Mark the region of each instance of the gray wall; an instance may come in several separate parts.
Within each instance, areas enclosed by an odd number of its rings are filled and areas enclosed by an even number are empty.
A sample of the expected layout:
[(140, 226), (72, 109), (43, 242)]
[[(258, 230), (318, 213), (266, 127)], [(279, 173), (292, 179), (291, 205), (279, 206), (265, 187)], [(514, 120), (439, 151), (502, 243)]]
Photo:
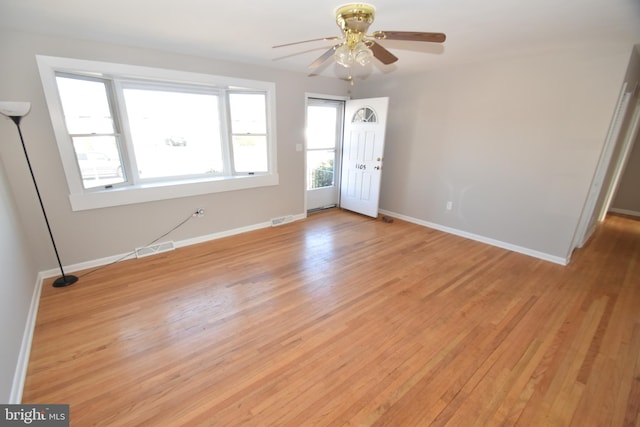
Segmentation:
[[(345, 95), (349, 89), (344, 82), (265, 68), (142, 49), (8, 31), (0, 33), (2, 62), (0, 88), (4, 100), (31, 100), (32, 111), (22, 124), (63, 261), (67, 265), (128, 252), (165, 232), (197, 207), (206, 208), (206, 217), (189, 223), (170, 236), (177, 241), (265, 222), (273, 217), (304, 212), (303, 153), (294, 150), (304, 137), (304, 92)], [(606, 134), (630, 52), (628, 45), (606, 49), (556, 50), (520, 58), (476, 64), (400, 78), (385, 76), (384, 80), (359, 81), (353, 90), (355, 97), (386, 96), (391, 97), (387, 145), (380, 208), (565, 259), (570, 254), (572, 238)], [(278, 156), (280, 186), (77, 212), (70, 211), (68, 193), (35, 62), (36, 54), (100, 60), (273, 81), (277, 84)], [(27, 226), (27, 237), (39, 270), (55, 268), (55, 259), (46, 243), (47, 235), (30, 188), (28, 172), (20, 160), (22, 155), (16, 144), (2, 144), (0, 151), (20, 215)], [(453, 201), (453, 211), (444, 210), (448, 200)]]
[[(32, 111), (23, 120), (21, 125), (31, 159), (63, 263), (69, 265), (127, 252), (149, 241), (173, 227), (197, 207), (206, 208), (206, 217), (189, 223), (170, 236), (175, 240), (188, 239), (263, 222), (281, 215), (302, 213), (304, 209), (304, 187), (303, 152), (295, 152), (295, 144), (303, 143), (305, 92), (345, 95), (348, 87), (344, 81), (319, 78), (245, 65), (105, 44), (0, 30), (0, 101), (32, 101)], [(152, 66), (252, 79), (276, 82), (279, 186), (80, 212), (71, 211), (66, 184), (35, 61), (36, 54), (119, 62), (137, 65)], [(3, 276), (0, 303), (0, 324), (4, 325), (0, 338), (0, 403), (9, 401), (14, 373), (38, 272), (57, 267), (55, 258), (14, 124), (3, 117), (0, 121), (0, 237), (0, 270)]]
[[(167, 231), (200, 206), (207, 212), (204, 218), (190, 222), (167, 238), (179, 241), (265, 222), (274, 217), (304, 213), (304, 188), (303, 153), (295, 151), (296, 144), (304, 143), (304, 114), (305, 92), (345, 95), (349, 86), (343, 81), (280, 71), (273, 69), (100, 43), (7, 31), (0, 32), (0, 76), (0, 91), (3, 100), (32, 101), (32, 111), (22, 122), (24, 134), (63, 263), (69, 265), (124, 253), (143, 245)], [(135, 65), (150, 66), (276, 82), (278, 161), (280, 182), (278, 186), (77, 212), (71, 210), (68, 198), (68, 190), (47, 110), (35, 59), (36, 54), (125, 63)], [(0, 146), (0, 155), (6, 164), (9, 183), (16, 197), (17, 209), (27, 225), (29, 246), (34, 252), (38, 271), (56, 267), (55, 257), (46, 242), (48, 238), (34, 197), (22, 154), (14, 143)], [(3, 126), (1, 137), (12, 136)]]
[[(605, 138), (631, 51), (631, 46), (621, 46), (605, 51), (591, 48), (551, 51), (530, 56), (434, 71), (406, 78), (356, 85), (357, 97), (390, 96), (390, 105), (381, 198), (381, 209), (561, 258), (570, 256), (573, 237)], [(453, 211), (445, 211), (447, 201), (453, 201)]]
[[(303, 153), (294, 150), (304, 137), (304, 92), (346, 95), (349, 88), (342, 80), (318, 78), (253, 66), (135, 48), (1, 30), (0, 35), (0, 100), (32, 101), (32, 111), (23, 121), (24, 134), (64, 264), (80, 263), (127, 252), (166, 231), (199, 206), (207, 210), (206, 218), (188, 223), (170, 237), (177, 241), (269, 221), (273, 217), (304, 212)], [(433, 71), (415, 76), (358, 82), (353, 90), (356, 97), (389, 96), (391, 101), (380, 208), (562, 258), (570, 253), (572, 239), (598, 159), (629, 57), (629, 46), (551, 52), (533, 56)], [(67, 188), (35, 62), (36, 54), (99, 60), (272, 81), (277, 84), (277, 128), (280, 186), (78, 212), (70, 211)], [(0, 156), (4, 173), (0, 177), (0, 200), (3, 256), (0, 265), (5, 275), (0, 310), (6, 325), (0, 362), (0, 399), (8, 395), (36, 273), (56, 265), (27, 168), (11, 122), (3, 119), (0, 123)], [(454, 201), (451, 213), (444, 209), (448, 200)]]
[[(0, 322), (2, 326), (0, 334), (0, 403), (8, 403), (11, 391), (12, 383), (24, 332), (31, 299), (37, 279), (37, 270), (36, 265), (26, 245), (26, 237), (10, 191), (8, 186), (3, 163), (0, 163), (0, 269), (2, 276), (0, 283)], [(3, 136), (2, 144), (19, 144), (18, 134), (13, 123), (2, 117), (0, 121), (0, 131)]]

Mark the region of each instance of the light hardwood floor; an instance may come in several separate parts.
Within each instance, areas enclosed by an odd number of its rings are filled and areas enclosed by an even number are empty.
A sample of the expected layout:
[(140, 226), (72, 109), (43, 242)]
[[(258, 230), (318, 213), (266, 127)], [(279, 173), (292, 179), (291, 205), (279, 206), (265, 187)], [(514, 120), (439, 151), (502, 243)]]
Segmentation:
[(69, 288), (56, 289), (44, 284), (24, 394), (24, 403), (70, 403), (72, 425), (303, 426), (311, 425), (442, 426), (640, 426), (640, 221), (612, 215), (584, 248), (575, 253), (571, 265), (564, 267), (397, 220), (391, 224), (338, 210), (314, 214), (306, 220), (209, 242), (146, 258), (123, 262), (90, 274)]

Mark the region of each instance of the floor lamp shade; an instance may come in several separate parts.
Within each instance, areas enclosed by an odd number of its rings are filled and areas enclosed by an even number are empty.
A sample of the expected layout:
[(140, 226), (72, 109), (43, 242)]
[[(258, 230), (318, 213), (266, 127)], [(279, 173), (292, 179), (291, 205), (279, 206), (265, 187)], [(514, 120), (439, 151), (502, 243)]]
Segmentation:
[(71, 275), (66, 275), (64, 271), (46, 213), (30, 161), (20, 126), (21, 119), (30, 112), (31, 106), (31, 102), (0, 102), (0, 114), (10, 118), (16, 125), (27, 163), (45, 221), (61, 273), (61, 276), (56, 279), (53, 284), (54, 287), (64, 287), (74, 283), (79, 279), (75, 276)]
[(18, 116), (21, 117), (25, 116), (30, 111), (31, 107), (31, 102), (0, 102), (0, 113), (8, 117)]

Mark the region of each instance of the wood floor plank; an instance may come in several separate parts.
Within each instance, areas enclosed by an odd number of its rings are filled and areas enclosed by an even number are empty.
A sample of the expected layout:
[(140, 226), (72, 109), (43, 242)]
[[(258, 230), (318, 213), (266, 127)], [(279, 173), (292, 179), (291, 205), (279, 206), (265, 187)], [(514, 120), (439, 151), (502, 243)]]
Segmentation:
[(72, 425), (344, 426), (443, 426), (476, 425), (565, 426), (640, 425), (640, 220), (616, 215), (608, 217), (585, 247), (575, 252), (571, 265), (564, 267), (402, 221), (388, 223), (335, 209), (280, 227), (262, 229), (81, 273), (79, 283), (59, 290), (44, 283), (22, 401), (32, 403), (70, 403)]

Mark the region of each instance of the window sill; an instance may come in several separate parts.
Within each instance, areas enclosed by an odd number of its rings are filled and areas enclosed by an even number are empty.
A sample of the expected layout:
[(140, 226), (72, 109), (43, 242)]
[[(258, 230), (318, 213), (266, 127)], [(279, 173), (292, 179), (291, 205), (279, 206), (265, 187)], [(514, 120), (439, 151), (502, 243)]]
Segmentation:
[(72, 211), (80, 211), (155, 201), (171, 199), (215, 193), (278, 185), (280, 179), (276, 173), (269, 175), (247, 176), (228, 177), (209, 179), (205, 181), (185, 181), (166, 183), (168, 182), (135, 186), (117, 187), (112, 189), (74, 194), (69, 195)]

